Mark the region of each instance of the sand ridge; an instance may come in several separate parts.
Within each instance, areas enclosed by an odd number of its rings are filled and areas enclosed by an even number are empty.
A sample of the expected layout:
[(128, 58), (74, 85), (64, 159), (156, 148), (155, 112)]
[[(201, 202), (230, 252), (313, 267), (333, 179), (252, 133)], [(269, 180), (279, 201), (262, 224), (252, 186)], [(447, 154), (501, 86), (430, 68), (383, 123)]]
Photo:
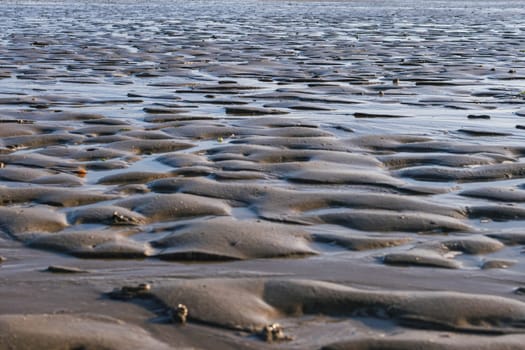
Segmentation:
[(523, 134), (525, 62), (523, 52), (523, 7), (520, 1), (415, 2), (411, 1), (205, 1), (23, 2), (3, 0), (0, 36), (0, 300), (0, 349), (69, 348), (126, 349), (130, 348), (299, 349), (521, 349), (525, 332), (523, 235), (525, 174)]

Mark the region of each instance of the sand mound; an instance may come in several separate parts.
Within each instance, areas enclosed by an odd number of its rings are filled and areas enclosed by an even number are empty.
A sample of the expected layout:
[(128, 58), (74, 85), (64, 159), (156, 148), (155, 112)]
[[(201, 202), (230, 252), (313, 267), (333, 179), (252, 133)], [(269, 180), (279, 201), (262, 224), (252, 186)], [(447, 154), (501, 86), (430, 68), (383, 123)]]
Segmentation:
[(525, 304), (515, 300), (485, 295), (455, 293), (451, 292), (402, 291), (382, 291), (362, 290), (342, 285), (325, 282), (306, 280), (220, 279), (194, 279), (162, 283), (153, 287), (150, 293), (170, 309), (175, 309), (178, 304), (185, 304), (189, 310), (189, 319), (228, 328), (259, 331), (264, 327), (281, 319), (306, 315), (325, 315), (335, 317), (349, 317), (364, 316), (381, 319), (387, 319), (410, 328), (428, 328), (485, 334), (525, 333)]
[(37, 348), (53, 350), (68, 349), (97, 349), (120, 350), (135, 348), (167, 350), (172, 348), (155, 339), (146, 331), (138, 327), (113, 318), (94, 315), (40, 314), (15, 315), (0, 315), (0, 349), (33, 349)]
[(230, 218), (217, 218), (183, 225), (174, 228), (174, 232), (158, 240), (152, 242), (153, 247), (164, 248), (157, 256), (162, 259), (173, 260), (236, 260), (262, 258), (289, 257), (317, 254), (309, 245), (309, 237), (308, 233), (297, 228), (251, 220), (237, 221)]

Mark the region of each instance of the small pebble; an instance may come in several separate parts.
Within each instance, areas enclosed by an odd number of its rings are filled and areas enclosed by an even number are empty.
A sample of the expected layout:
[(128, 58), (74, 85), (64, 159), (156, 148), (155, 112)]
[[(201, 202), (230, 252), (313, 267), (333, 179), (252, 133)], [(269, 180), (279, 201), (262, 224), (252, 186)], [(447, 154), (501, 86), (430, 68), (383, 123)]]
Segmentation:
[(147, 283), (142, 283), (137, 286), (124, 286), (120, 288), (116, 288), (111, 292), (107, 294), (112, 298), (115, 299), (125, 300), (143, 296), (148, 295), (148, 293), (151, 289), (151, 285)]
[(283, 328), (277, 323), (275, 323), (264, 327), (261, 334), (262, 337), (265, 341), (270, 343), (276, 341), (289, 341), (293, 338), (289, 336), (284, 334)]
[(176, 309), (171, 311), (171, 317), (174, 323), (185, 324), (187, 320), (188, 312), (188, 308), (183, 304), (178, 304)]
[(77, 169), (76, 174), (77, 176), (82, 178), (86, 176), (87, 174), (87, 172), (85, 168), (78, 168), (78, 171)]
[(46, 270), (47, 272), (58, 273), (85, 273), (89, 271), (81, 269), (80, 268), (64, 266), (56, 265), (50, 265)]
[(492, 118), (488, 115), (482, 114), (484, 115), (477, 115), (471, 114), (466, 118), (471, 119), (489, 119)]
[(121, 224), (125, 225), (134, 224), (140, 223), (138, 222), (140, 221), (133, 217), (126, 216), (122, 214), (121, 214), (117, 211), (116, 210), (113, 214), (113, 222), (116, 224)]

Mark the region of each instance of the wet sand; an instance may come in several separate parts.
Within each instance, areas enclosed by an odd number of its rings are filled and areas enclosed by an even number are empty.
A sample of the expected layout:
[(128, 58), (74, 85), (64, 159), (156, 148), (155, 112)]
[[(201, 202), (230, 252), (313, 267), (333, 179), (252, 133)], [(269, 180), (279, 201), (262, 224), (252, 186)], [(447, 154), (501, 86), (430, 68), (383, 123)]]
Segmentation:
[(525, 342), (524, 220), (525, 216), (525, 34), (521, 24), (525, 11), (520, 1), (419, 2), (371, 1), (345, 2), (208, 1), (96, 2), (0, 2), (4, 13), (0, 30), (0, 349), (130, 349), (271, 349), (522, 349)]

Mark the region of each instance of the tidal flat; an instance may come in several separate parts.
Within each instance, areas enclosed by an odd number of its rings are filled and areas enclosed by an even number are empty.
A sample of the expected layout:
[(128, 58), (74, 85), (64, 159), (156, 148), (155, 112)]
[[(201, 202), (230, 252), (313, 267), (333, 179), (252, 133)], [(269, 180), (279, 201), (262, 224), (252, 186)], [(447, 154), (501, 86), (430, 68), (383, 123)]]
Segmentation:
[(525, 36), (523, 1), (410, 1), (406, 0), (306, 1), (167, 1), (22, 1), (0, 0), (0, 349), (356, 349), (360, 350), (523, 349), (525, 340)]

